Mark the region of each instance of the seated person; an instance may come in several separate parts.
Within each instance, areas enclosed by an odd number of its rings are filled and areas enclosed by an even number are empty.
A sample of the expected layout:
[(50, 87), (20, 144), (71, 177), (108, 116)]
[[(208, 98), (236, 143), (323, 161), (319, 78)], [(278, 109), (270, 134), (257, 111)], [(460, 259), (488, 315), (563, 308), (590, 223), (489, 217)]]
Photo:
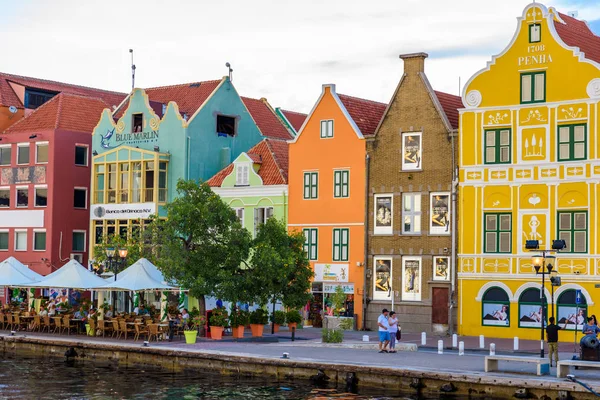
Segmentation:
[(75, 308), (74, 317), (76, 319), (84, 319), (85, 317), (85, 313), (82, 311), (78, 308), (79, 307)]
[(39, 314), (41, 318), (42, 316), (42, 318), (48, 316), (48, 312), (44, 306), (42, 306), (41, 305), (40, 310)]
[(187, 310), (187, 309), (184, 308), (181, 315), (182, 321), (184, 325), (187, 325), (190, 319), (190, 316)]
[(113, 316), (113, 308), (111, 305), (105, 313), (104, 316), (107, 318), (112, 318)]
[(56, 315), (56, 306), (53, 304), (49, 306), (48, 312), (48, 316), (52, 317)]
[(596, 337), (599, 332), (600, 334), (600, 328), (596, 325), (594, 325), (594, 319), (593, 317), (589, 317), (588, 319), (587, 317), (587, 323), (583, 325), (582, 331), (584, 335)]

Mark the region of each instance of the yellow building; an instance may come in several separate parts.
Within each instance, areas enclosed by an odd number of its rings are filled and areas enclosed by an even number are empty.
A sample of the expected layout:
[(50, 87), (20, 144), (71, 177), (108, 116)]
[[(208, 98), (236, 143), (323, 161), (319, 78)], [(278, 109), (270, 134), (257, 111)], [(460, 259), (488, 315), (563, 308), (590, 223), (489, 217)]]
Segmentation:
[[(571, 321), (566, 327), (572, 331), (561, 333), (560, 341), (573, 341), (576, 324), (580, 327), (585, 315), (600, 314), (600, 284), (600, 248), (598, 210), (600, 203), (600, 149), (598, 119), (600, 96), (600, 37), (594, 35), (586, 23), (535, 2), (525, 8), (511, 42), (501, 54), (493, 57), (486, 67), (474, 75), (464, 87), (463, 100), (465, 107), (460, 113), (459, 196), (459, 334), (536, 339), (540, 337), (540, 289), (542, 277), (536, 274), (532, 264), (532, 253), (525, 249), (525, 240), (539, 240), (541, 249), (550, 249), (554, 239), (564, 239), (568, 247), (549, 260), (562, 280), (562, 287), (553, 287), (546, 276), (545, 293), (548, 305), (546, 315), (556, 315), (560, 324)], [(577, 289), (581, 294), (581, 304), (576, 301)]]

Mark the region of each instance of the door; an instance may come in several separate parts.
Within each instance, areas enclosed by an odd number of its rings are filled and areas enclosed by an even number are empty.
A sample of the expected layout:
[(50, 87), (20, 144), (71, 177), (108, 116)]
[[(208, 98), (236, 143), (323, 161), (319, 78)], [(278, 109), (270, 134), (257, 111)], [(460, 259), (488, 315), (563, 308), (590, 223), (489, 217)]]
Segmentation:
[(432, 288), (432, 324), (441, 324), (448, 325), (448, 312), (449, 290), (448, 288)]

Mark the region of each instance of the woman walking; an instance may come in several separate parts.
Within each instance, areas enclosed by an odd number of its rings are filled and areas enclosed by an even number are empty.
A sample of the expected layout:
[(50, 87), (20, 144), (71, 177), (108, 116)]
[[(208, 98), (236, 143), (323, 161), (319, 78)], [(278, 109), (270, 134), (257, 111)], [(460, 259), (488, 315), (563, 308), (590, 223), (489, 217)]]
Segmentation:
[(392, 353), (396, 353), (395, 347), (396, 341), (396, 334), (398, 330), (398, 321), (393, 310), (389, 314), (388, 323), (389, 321), (389, 326), (388, 330), (390, 337), (389, 352)]

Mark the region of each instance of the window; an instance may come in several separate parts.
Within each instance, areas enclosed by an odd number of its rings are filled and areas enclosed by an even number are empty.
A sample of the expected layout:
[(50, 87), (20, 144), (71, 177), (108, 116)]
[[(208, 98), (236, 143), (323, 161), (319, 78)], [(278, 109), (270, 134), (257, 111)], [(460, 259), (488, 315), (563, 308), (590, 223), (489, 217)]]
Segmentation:
[(143, 128), (143, 113), (136, 113), (132, 115), (132, 133), (135, 133), (142, 132)]
[(235, 208), (234, 210), (239, 221), (242, 226), (244, 226), (244, 208)]
[(3, 188), (1, 189), (0, 190), (0, 207), (10, 207), (10, 188)]
[(450, 203), (450, 193), (448, 192), (430, 193), (430, 224), (429, 231), (430, 235), (450, 235), (450, 220), (451, 216)]
[(83, 209), (87, 208), (87, 189), (85, 188), (75, 188), (74, 191), (74, 208), (78, 208)]
[(35, 207), (46, 207), (47, 205), (48, 191), (47, 187), (36, 187), (35, 190)]
[(41, 143), (36, 143), (36, 163), (40, 164), (41, 163), (47, 163), (48, 161), (48, 142), (39, 142)]
[(130, 163), (120, 163), (119, 166), (119, 192), (117, 198), (120, 203), (128, 203), (129, 183), (129, 171)]
[(75, 260), (81, 264), (83, 264), (83, 254), (79, 254), (71, 253), (70, 255), (70, 259)]
[(87, 166), (88, 164), (88, 147), (86, 146), (79, 146), (79, 145), (75, 147), (75, 165), (82, 166)]
[(235, 136), (236, 132), (236, 121), (234, 117), (219, 115), (217, 115), (216, 129), (218, 136), (228, 137), (227, 136), (231, 137)]
[[(422, 261), (421, 257), (416, 257), (402, 256), (402, 276), (405, 280), (402, 286), (402, 300), (407, 301), (421, 301), (422, 292), (421, 287), (421, 281), (422, 273), (421, 269)], [(391, 290), (395, 290), (392, 287)]]
[(167, 162), (159, 162), (158, 188), (158, 202), (163, 202), (163, 203), (167, 201)]
[(387, 235), (393, 235), (393, 194), (379, 194), (374, 196), (374, 234)]
[(318, 198), (318, 172), (304, 172), (304, 199), (314, 199)]
[(373, 259), (374, 264), (373, 295), (373, 300), (391, 300), (391, 284), (393, 276), (392, 262), (392, 258), (383, 257), (385, 258), (377, 257)]
[(566, 328), (563, 329), (581, 331), (587, 320), (588, 315), (587, 312), (587, 301), (582, 292), (581, 301), (578, 305), (576, 299), (576, 290), (572, 289), (568, 289), (561, 293), (557, 300), (557, 324), (563, 327), (566, 323)]
[(152, 160), (148, 162), (144, 162), (145, 172), (144, 182), (146, 187), (145, 191), (145, 202), (154, 202), (154, 190), (155, 164)]
[(558, 238), (564, 240), (566, 244), (566, 248), (562, 250), (562, 252), (575, 253), (587, 253), (587, 211), (558, 211)]
[(0, 231), (0, 251), (7, 251), (9, 248), (9, 242), (8, 244), (9, 236), (9, 232), (7, 231)]
[(72, 251), (75, 252), (84, 252), (85, 250), (85, 242), (86, 232), (84, 231), (73, 231), (72, 236)]
[(485, 292), (482, 298), (482, 326), (495, 326), (510, 327), (510, 302), (508, 294), (502, 289), (498, 287), (492, 287)]
[[(131, 203), (154, 202), (155, 187), (156, 183), (158, 184), (158, 202), (166, 202), (168, 197), (167, 180), (168, 166), (168, 162), (160, 161), (158, 163), (159, 168), (156, 172), (156, 163), (153, 161), (133, 161), (122, 163), (111, 163), (95, 165), (95, 183), (93, 195), (94, 202), (97, 204), (110, 203)], [(154, 181), (158, 174), (158, 182)]]
[(18, 147), (17, 164), (29, 164), (29, 144), (19, 144)]
[(249, 164), (245, 163), (246, 164), (242, 164), (236, 165), (236, 186), (245, 186), (249, 185)]
[(333, 261), (348, 261), (348, 257), (349, 249), (348, 251), (349, 243), (349, 229), (339, 229), (335, 228), (337, 229), (333, 229)]
[(254, 235), (256, 235), (258, 231), (258, 227), (262, 224), (266, 223), (267, 220), (273, 216), (273, 207), (263, 207), (259, 208), (255, 208), (254, 211)]
[(27, 231), (15, 231), (15, 251), (26, 251), (27, 249)]
[(333, 120), (323, 120), (322, 122), (321, 120), (320, 133), (320, 137), (323, 138), (332, 138), (333, 136)]
[(46, 232), (44, 231), (34, 231), (34, 240), (33, 247), (34, 251), (45, 251), (46, 249)]
[(403, 196), (402, 221), (403, 221), (402, 228), (402, 234), (421, 234), (421, 194), (404, 194)]
[(303, 230), (305, 238), (304, 250), (306, 253), (309, 260), (317, 260), (318, 254), (318, 229), (314, 228), (307, 228)]
[(541, 41), (541, 25), (539, 24), (533, 24), (529, 25), (529, 42), (532, 43), (537, 43)]
[(334, 171), (334, 197), (339, 198), (345, 198), (349, 197), (349, 170), (341, 170), (339, 171)]
[(409, 132), (402, 134), (402, 162), (401, 167), (402, 171), (422, 170), (422, 153), (421, 132)]
[[(534, 328), (541, 329), (542, 313), (545, 317), (546, 321), (548, 314), (546, 306), (544, 312), (542, 312), (542, 300), (539, 288), (529, 288), (524, 291), (519, 298), (519, 327), (528, 328)], [(547, 305), (547, 300), (544, 292), (543, 304)]]
[(506, 164), (511, 162), (511, 129), (500, 129), (496, 130), (485, 130), (485, 147), (484, 162), (487, 164)]
[(17, 207), (28, 207), (28, 188), (24, 187), (26, 188), (17, 188)]
[(24, 104), (25, 108), (31, 109), (35, 109), (37, 108), (52, 98), (56, 95), (56, 93), (37, 90), (25, 89)]
[(546, 74), (545, 72), (535, 72), (531, 73), (521, 73), (521, 103), (529, 103), (544, 102), (546, 94), (545, 80)]
[(5, 146), (0, 146), (0, 165), (10, 165), (11, 163), (11, 145), (3, 145)]
[(485, 214), (484, 217), (484, 253), (511, 253), (512, 249), (512, 227), (511, 214), (504, 214), (499, 213), (495, 214)]
[(558, 161), (586, 160), (587, 132), (587, 124), (576, 124), (578, 125), (559, 126), (558, 131), (558, 137), (559, 141), (558, 150)]

